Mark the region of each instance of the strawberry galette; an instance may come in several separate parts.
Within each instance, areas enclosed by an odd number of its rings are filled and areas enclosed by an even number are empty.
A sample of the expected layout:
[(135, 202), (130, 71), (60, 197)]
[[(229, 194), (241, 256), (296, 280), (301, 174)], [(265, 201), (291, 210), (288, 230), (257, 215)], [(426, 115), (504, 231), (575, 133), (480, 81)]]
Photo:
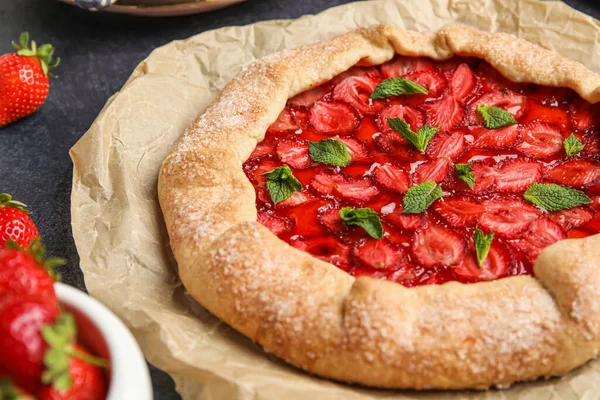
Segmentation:
[(325, 377), (374, 386), (401, 388), (479, 388), (563, 374), (596, 356), (600, 347), (600, 234), (600, 109), (593, 104), (600, 100), (600, 77), (580, 65), (511, 35), (486, 33), (459, 26), (433, 33), (404, 32), (386, 25), (354, 31), (323, 43), (283, 52), (258, 61), (237, 76), (181, 139), (163, 165), (159, 179), (159, 197), (183, 284), (197, 301), (233, 327), (292, 364)]

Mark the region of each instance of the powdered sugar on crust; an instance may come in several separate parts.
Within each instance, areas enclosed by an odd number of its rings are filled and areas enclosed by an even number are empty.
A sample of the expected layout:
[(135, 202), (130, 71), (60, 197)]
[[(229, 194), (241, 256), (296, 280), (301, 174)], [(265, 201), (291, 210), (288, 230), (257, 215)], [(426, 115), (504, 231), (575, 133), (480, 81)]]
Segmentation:
[(563, 374), (595, 356), (600, 348), (600, 253), (600, 237), (562, 241), (544, 250), (535, 265), (537, 279), (523, 276), (469, 285), (456, 283), (408, 289), (396, 284), (364, 278), (356, 279), (335, 267), (289, 246), (256, 222), (255, 194), (241, 167), (290, 97), (320, 84), (356, 64), (369, 65), (380, 64), (399, 54), (445, 59), (455, 54), (483, 58), (511, 80), (572, 88), (591, 103), (600, 100), (600, 78), (580, 65), (510, 35), (485, 33), (464, 27), (453, 27), (437, 32), (406, 32), (384, 25), (357, 30), (322, 43), (274, 54), (244, 68), (185, 133), (164, 162), (159, 177), (159, 199), (182, 281), (192, 296), (215, 315), (288, 362), (325, 377), (376, 386), (402, 388), (458, 388), (504, 386), (516, 381)]

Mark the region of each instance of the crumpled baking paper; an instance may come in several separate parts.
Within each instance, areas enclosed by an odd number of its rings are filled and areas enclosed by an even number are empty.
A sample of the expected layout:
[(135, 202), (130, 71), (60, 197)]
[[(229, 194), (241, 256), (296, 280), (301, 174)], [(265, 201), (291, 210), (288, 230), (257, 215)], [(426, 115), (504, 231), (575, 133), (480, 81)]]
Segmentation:
[(109, 100), (90, 129), (71, 150), (74, 167), (72, 199), (72, 227), (88, 291), (119, 315), (133, 332), (149, 361), (172, 375), (183, 399), (351, 399), (600, 399), (600, 361), (591, 362), (562, 378), (515, 385), (508, 390), (444, 392), (425, 392), (378, 390), (340, 384), (309, 375), (278, 360), (207, 312), (186, 294), (177, 276), (157, 198), (157, 176), (159, 167), (174, 142), (234, 75), (254, 60), (277, 51), (326, 39), (360, 26), (386, 23), (413, 30), (435, 30), (453, 23), (468, 24), (484, 30), (510, 32), (582, 62), (595, 71), (600, 71), (600, 52), (596, 43), (600, 33), (599, 22), (557, 1), (517, 0), (389, 0), (353, 3), (328, 10), (320, 14), (292, 20), (263, 22), (243, 27), (229, 27), (206, 32), (186, 40), (173, 42), (156, 50), (137, 67), (122, 89)]

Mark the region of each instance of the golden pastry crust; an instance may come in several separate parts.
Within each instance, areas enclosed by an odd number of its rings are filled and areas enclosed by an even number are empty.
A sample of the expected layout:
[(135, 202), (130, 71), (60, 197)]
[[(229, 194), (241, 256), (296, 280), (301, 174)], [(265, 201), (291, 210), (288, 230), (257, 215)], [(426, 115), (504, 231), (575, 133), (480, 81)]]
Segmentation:
[(197, 301), (228, 324), (286, 361), (313, 373), (338, 380), (388, 388), (446, 389), (481, 388), (565, 373), (599, 354), (600, 342), (600, 235), (578, 240), (564, 240), (544, 250), (534, 266), (536, 277), (524, 276), (468, 285), (455, 282), (409, 289), (398, 284), (352, 276), (286, 244), (256, 221), (255, 193), (241, 167), (290, 97), (326, 81), (356, 64), (375, 65), (391, 59), (396, 53), (444, 60), (454, 55), (482, 57), (510, 80), (571, 88), (591, 103), (600, 101), (600, 77), (581, 65), (511, 35), (486, 33), (465, 27), (453, 27), (436, 32), (408, 32), (386, 25), (358, 29), (325, 42), (277, 53), (253, 63), (232, 80), (212, 104), (185, 133), (164, 162), (159, 177), (159, 197), (182, 282)]

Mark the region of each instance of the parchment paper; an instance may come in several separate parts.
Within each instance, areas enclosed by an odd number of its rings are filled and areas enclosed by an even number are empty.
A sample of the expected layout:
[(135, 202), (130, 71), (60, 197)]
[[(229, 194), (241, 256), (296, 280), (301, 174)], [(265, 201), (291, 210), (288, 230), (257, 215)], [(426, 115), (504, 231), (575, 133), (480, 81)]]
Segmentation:
[(244, 66), (260, 57), (280, 50), (318, 41), (357, 27), (378, 23), (386, 23), (413, 30), (433, 30), (457, 22), (487, 30), (513, 33), (579, 61), (600, 72), (599, 22), (570, 8), (559, 1), (515, 0), (391, 0), (354, 3), (328, 10), (316, 16), (307, 16), (291, 21), (269, 21), (243, 27), (230, 27), (207, 32), (183, 41), (173, 42), (156, 50), (137, 67), (121, 91), (110, 99), (90, 129), (71, 150), (74, 167), (72, 202), (73, 231), (89, 292), (119, 315), (131, 329), (149, 361), (172, 375), (184, 399), (416, 399), (600, 399), (600, 361), (592, 362), (560, 379), (515, 385), (508, 390), (483, 392), (424, 392), (375, 390), (339, 384), (308, 375), (279, 361), (211, 315), (186, 295), (176, 275), (176, 266), (168, 248), (168, 239), (157, 200), (156, 188), (158, 168), (174, 142), (197, 115), (201, 113), (230, 79)]

